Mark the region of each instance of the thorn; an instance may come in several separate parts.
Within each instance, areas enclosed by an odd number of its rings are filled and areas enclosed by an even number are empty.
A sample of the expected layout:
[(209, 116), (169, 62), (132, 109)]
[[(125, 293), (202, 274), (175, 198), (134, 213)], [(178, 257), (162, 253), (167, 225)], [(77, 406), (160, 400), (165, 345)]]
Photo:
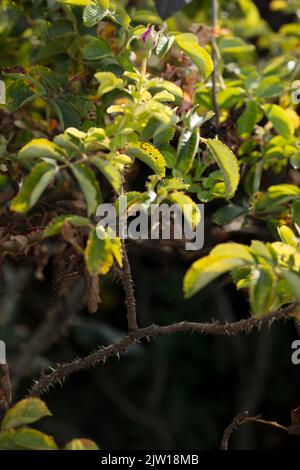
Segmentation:
[(275, 318), (271, 318), (268, 322), (268, 328), (270, 329), (275, 320)]

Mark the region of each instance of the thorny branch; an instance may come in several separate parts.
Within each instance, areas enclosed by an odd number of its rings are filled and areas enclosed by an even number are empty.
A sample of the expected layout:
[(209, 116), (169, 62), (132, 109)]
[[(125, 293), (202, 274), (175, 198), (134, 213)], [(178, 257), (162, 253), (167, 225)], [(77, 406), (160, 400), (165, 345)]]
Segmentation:
[(274, 421), (270, 421), (262, 419), (259, 415), (254, 417), (250, 416), (249, 415), (247, 410), (234, 418), (233, 420), (225, 430), (223, 436), (220, 447), (221, 450), (228, 450), (229, 441), (232, 434), (237, 430), (240, 425), (247, 423), (256, 423), (266, 425), (288, 433), (290, 429)]
[(115, 356), (120, 357), (120, 354), (126, 352), (130, 346), (143, 339), (147, 339), (179, 332), (196, 332), (200, 334), (219, 335), (234, 335), (240, 333), (250, 333), (254, 327), (260, 328), (264, 322), (270, 326), (274, 321), (289, 317), (295, 307), (292, 305), (288, 307), (269, 314), (262, 318), (252, 317), (237, 322), (226, 324), (222, 324), (219, 322), (211, 322), (201, 323), (185, 321), (165, 326), (153, 325), (144, 328), (140, 328), (130, 333), (121, 340), (110, 345), (99, 349), (83, 358), (77, 359), (71, 362), (60, 364), (47, 375), (40, 378), (40, 380), (35, 382), (29, 394), (32, 396), (39, 396), (47, 392), (50, 388), (58, 383), (62, 383), (66, 378), (75, 372), (94, 366), (100, 363), (105, 363), (108, 358)]
[(123, 285), (125, 293), (126, 300), (127, 316), (128, 328), (129, 332), (133, 332), (138, 328), (137, 324), (136, 305), (132, 278), (130, 265), (124, 240), (122, 240), (123, 262), (123, 268), (121, 272), (120, 272)]

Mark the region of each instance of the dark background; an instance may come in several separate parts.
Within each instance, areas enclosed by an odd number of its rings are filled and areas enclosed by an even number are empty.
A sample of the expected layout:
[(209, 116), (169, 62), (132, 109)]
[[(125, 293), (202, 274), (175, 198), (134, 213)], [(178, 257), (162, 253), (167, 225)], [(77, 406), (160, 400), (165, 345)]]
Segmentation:
[[(40, 427), (56, 437), (60, 444), (80, 436), (93, 438), (103, 449), (213, 449), (219, 446), (223, 431), (235, 415), (245, 410), (253, 414), (262, 413), (265, 419), (273, 419), (285, 425), (290, 425), (290, 411), (300, 405), (300, 368), (291, 364), (291, 343), (298, 337), (292, 321), (274, 324), (271, 329), (265, 328), (260, 332), (234, 337), (209, 337), (187, 334), (178, 334), (153, 340), (148, 344), (143, 342), (128, 351), (120, 360), (111, 359), (105, 367), (100, 366), (71, 376), (62, 388), (57, 387), (44, 397), (54, 416), (44, 420)], [(66, 326), (64, 333), (32, 361), (28, 372), (21, 369), (22, 358), (57, 293), (57, 289), (51, 264), (46, 268), (44, 281), (36, 280), (32, 260), (29, 255), (23, 262), (9, 261), (2, 272), (1, 299), (2, 325), (6, 315), (11, 315), (13, 323), (9, 322), (2, 329), (2, 336), (6, 339), (14, 366), (12, 373), (15, 386), (14, 399), (22, 398), (28, 389), (33, 375), (37, 376), (41, 368), (87, 354), (101, 344), (108, 344), (124, 335), (126, 330), (124, 298), (120, 283), (112, 274), (101, 281), (102, 304), (96, 315), (90, 315), (82, 305), (83, 286), (79, 284), (74, 291), (72, 299), (61, 307), (61, 317)], [(223, 321), (235, 321), (248, 315), (248, 303), (244, 293), (237, 292), (228, 277), (215, 282), (190, 300), (184, 301), (182, 297), (182, 279), (185, 271), (196, 256), (186, 253), (179, 247), (172, 247), (154, 242), (143, 245), (129, 244), (129, 253), (135, 284), (139, 325), (143, 326), (153, 323), (166, 324), (182, 320), (209, 321), (213, 318)], [(275, 430), (255, 425), (245, 425), (233, 436), (232, 449), (271, 448), (299, 448), (299, 441)], [(267, 1), (255, 1), (274, 31), (282, 24), (289, 21), (290, 17), (269, 11)], [(205, 246), (201, 255), (217, 242), (222, 241), (222, 235), (207, 227)], [(249, 242), (252, 236), (244, 235), (235, 237), (235, 241)], [(206, 208), (205, 216), (208, 221), (216, 206)], [(24, 340), (24, 349), (20, 351), (20, 345)]]

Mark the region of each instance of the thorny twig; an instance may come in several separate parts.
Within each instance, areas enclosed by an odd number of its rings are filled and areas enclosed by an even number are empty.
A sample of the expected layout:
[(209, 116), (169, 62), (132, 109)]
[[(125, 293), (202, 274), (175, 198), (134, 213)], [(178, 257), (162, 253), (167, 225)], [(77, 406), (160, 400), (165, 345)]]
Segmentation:
[(233, 335), (244, 332), (249, 334), (254, 327), (260, 328), (264, 322), (271, 325), (274, 321), (289, 317), (295, 306), (291, 306), (269, 314), (261, 318), (253, 317), (236, 322), (227, 324), (221, 324), (220, 322), (204, 323), (191, 322), (185, 321), (165, 326), (153, 325), (144, 328), (140, 328), (130, 333), (119, 341), (105, 347), (99, 349), (83, 358), (77, 359), (71, 362), (60, 364), (47, 375), (40, 378), (40, 380), (35, 382), (30, 392), (30, 396), (39, 396), (47, 392), (50, 388), (58, 383), (62, 383), (66, 378), (75, 372), (94, 366), (100, 363), (105, 363), (108, 358), (115, 356), (120, 357), (120, 354), (126, 352), (128, 348), (140, 340), (160, 336), (181, 332), (196, 332), (201, 334), (220, 335)]
[(128, 329), (130, 333), (138, 329), (137, 323), (136, 306), (132, 277), (131, 273), (131, 269), (128, 257), (124, 240), (122, 240), (123, 262), (123, 268), (121, 272), (121, 278), (123, 285), (125, 293), (126, 301), (127, 315)]
[(249, 415), (248, 411), (245, 411), (234, 418), (230, 425), (225, 429), (221, 443), (220, 450), (228, 450), (229, 441), (232, 434), (234, 432), (243, 424), (248, 423), (256, 423), (266, 425), (288, 433), (290, 429), (274, 421), (270, 421), (262, 419), (260, 415), (253, 417)]

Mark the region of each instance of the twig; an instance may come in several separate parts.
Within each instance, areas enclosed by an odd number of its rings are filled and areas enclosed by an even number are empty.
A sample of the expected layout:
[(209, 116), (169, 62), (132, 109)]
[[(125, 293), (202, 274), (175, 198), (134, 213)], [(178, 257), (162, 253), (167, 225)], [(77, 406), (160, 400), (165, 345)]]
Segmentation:
[(263, 323), (267, 323), (270, 326), (275, 321), (280, 319), (287, 318), (295, 307), (291, 306), (260, 318), (253, 317), (233, 323), (223, 324), (219, 322), (207, 323), (198, 323), (185, 321), (165, 326), (154, 325), (138, 329), (129, 334), (119, 341), (108, 346), (99, 349), (85, 357), (75, 360), (71, 362), (58, 365), (52, 372), (35, 382), (30, 392), (31, 396), (39, 396), (48, 391), (50, 387), (62, 382), (69, 376), (75, 372), (94, 366), (102, 362), (105, 363), (108, 358), (115, 356), (119, 358), (121, 353), (123, 353), (131, 346), (143, 338), (149, 339), (149, 338), (171, 334), (179, 332), (196, 332), (201, 334), (222, 335), (234, 335), (242, 332), (249, 333), (255, 327), (260, 328)]
[(214, 35), (217, 25), (218, 21), (218, 0), (211, 0), (211, 14), (213, 34), (212, 41), (212, 58), (214, 66), (212, 78), (212, 93), (213, 103), (215, 115), (215, 120), (216, 126), (219, 126), (219, 122), (220, 116), (219, 107), (217, 99), (217, 93), (218, 71), (218, 52), (216, 43)]
[(134, 294), (133, 283), (130, 264), (128, 257), (125, 243), (122, 238), (123, 262), (123, 268), (121, 272), (121, 276), (123, 285), (125, 291), (127, 314), (128, 329), (130, 333), (137, 330), (136, 307), (135, 296)]
[(259, 415), (255, 417), (248, 416), (248, 411), (245, 411), (234, 418), (234, 419), (230, 424), (225, 430), (223, 436), (220, 447), (221, 450), (228, 450), (228, 446), (230, 438), (233, 432), (237, 430), (240, 425), (247, 423), (256, 423), (266, 425), (288, 433), (290, 429), (274, 421), (270, 421), (261, 419)]

